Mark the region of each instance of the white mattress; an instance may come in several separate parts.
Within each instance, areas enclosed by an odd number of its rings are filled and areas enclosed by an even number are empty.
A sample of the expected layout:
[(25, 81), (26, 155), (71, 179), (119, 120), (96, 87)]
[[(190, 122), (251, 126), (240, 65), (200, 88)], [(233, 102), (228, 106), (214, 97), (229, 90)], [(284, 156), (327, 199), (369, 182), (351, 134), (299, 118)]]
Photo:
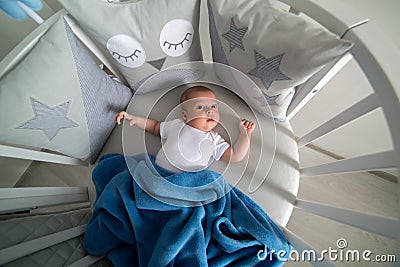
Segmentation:
[[(226, 140), (236, 140), (239, 118), (246, 118), (256, 122), (257, 126), (252, 138), (249, 157), (240, 163), (228, 164), (217, 162), (210, 167), (214, 170), (223, 173), (226, 179), (257, 202), (279, 226), (286, 226), (293, 209), (293, 204), (298, 191), (299, 181), (299, 174), (298, 170), (299, 160), (297, 147), (291, 127), (289, 123), (281, 123), (262, 116), (252, 110), (232, 92), (221, 87), (208, 84), (216, 93), (218, 99), (229, 105), (229, 107), (220, 104), (221, 124), (227, 129), (218, 128)], [(76, 211), (4, 220), (0, 221), (0, 249), (42, 236), (86, 223), (90, 215), (89, 208)], [(116, 126), (101, 154), (112, 153), (124, 153), (130, 155), (147, 152), (152, 154), (156, 154), (161, 145), (160, 138), (146, 133), (136, 127), (131, 127), (126, 123), (122, 126)], [(72, 263), (86, 255), (82, 245), (83, 237), (81, 236), (53, 246), (7, 264), (7, 266), (61, 266)], [(181, 86), (164, 94), (160, 91), (135, 96), (128, 109), (129, 113), (146, 117), (150, 112), (150, 117), (159, 120), (164, 120), (167, 116), (180, 117), (180, 109), (173, 109), (178, 105), (180, 93), (188, 86)], [(256, 189), (257, 185), (262, 184), (254, 193), (249, 193), (249, 186), (253, 176), (254, 178), (250, 189)], [(95, 265), (104, 266), (111, 264), (107, 260), (103, 260)]]
[[(289, 122), (276, 122), (272, 119), (267, 118), (252, 110), (238, 97), (230, 91), (219, 86), (206, 84), (215, 91), (218, 99), (227, 105), (219, 105), (221, 116), (221, 123), (226, 129), (225, 133), (221, 126), (218, 131), (227, 139), (235, 141), (238, 133), (239, 118), (245, 118), (254, 121), (257, 125), (252, 137), (249, 157), (238, 163), (227, 164), (222, 162), (215, 162), (210, 168), (223, 174), (227, 180), (256, 201), (270, 216), (279, 226), (286, 226), (292, 212), (299, 185), (299, 159), (297, 145)], [(178, 106), (180, 94), (186, 89), (188, 85), (182, 85), (166, 93), (161, 90), (140, 95), (135, 95), (127, 109), (128, 113), (160, 120), (180, 117), (180, 110)], [(103, 149), (102, 154), (113, 152), (121, 153), (121, 148), (126, 155), (133, 155), (146, 152), (155, 155), (161, 147), (160, 138), (144, 132), (136, 127), (130, 127), (127, 122), (121, 126), (117, 126)]]

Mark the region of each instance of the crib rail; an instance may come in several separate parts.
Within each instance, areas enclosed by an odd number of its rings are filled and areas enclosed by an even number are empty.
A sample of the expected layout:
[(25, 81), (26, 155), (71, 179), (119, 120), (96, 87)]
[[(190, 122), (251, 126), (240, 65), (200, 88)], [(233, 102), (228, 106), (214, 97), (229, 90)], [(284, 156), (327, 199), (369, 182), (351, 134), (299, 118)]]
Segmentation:
[(0, 250), (0, 265), (7, 263), (14, 260), (44, 249), (53, 245), (58, 244), (78, 236), (84, 233), (86, 225), (82, 225), (76, 227), (59, 232), (28, 241)]
[(284, 3), (297, 12), (303, 13), (322, 24), (325, 27), (331, 31), (341, 36), (347, 32), (348, 30), (352, 28), (368, 21), (368, 19), (351, 8), (343, 2), (326, 0), (278, 0)]
[(53, 206), (83, 202), (89, 202), (88, 187), (44, 187), (30, 188), (26, 187), (24, 188), (0, 188), (0, 214), (32, 209), (33, 208)]
[(317, 128), (302, 137), (298, 141), (298, 147), (300, 148), (307, 144), (320, 138), (341, 127), (354, 120), (359, 118), (364, 115), (380, 107), (378, 100), (375, 94), (370, 95), (362, 100), (336, 116)]
[(317, 203), (300, 199), (296, 200), (296, 207), (304, 210), (311, 213), (343, 223), (365, 230), (385, 236), (392, 238), (396, 238), (397, 229), (398, 225), (398, 219), (388, 217), (372, 215), (350, 210)]
[[(400, 95), (400, 78), (397, 72), (400, 67), (400, 63), (392, 58), (399, 58), (400, 54), (397, 47), (384, 37), (377, 27), (370, 23), (352, 30), (346, 34), (346, 38), (354, 42), (352, 54), (358, 63), (368, 79), (382, 108), (392, 137), (393, 145), (396, 151), (395, 158), (399, 167), (400, 164), (400, 120), (397, 118), (400, 113), (400, 105), (399, 101)], [(386, 43), (384, 47), (381, 46), (382, 42)]]
[(386, 152), (377, 153), (364, 156), (357, 157), (334, 161), (334, 162), (319, 165), (300, 169), (301, 176), (310, 176), (343, 173), (347, 173), (378, 170), (396, 168), (397, 164), (394, 151), (388, 151)]
[[(388, 126), (392, 140), (393, 150), (369, 153), (365, 155), (349, 158), (301, 169), (301, 178), (320, 175), (361, 172), (391, 168), (397, 169), (398, 178), (400, 174), (400, 121), (398, 117), (400, 113), (400, 77), (396, 72), (400, 69), (398, 49), (381, 32), (374, 24), (358, 14), (357, 10), (353, 10), (341, 2), (325, 0), (279, 0), (290, 6), (295, 13), (304, 13), (345, 39), (352, 41), (354, 45), (350, 52), (352, 57), (343, 58), (337, 62), (332, 62), (302, 85), (296, 94), (289, 108), (288, 118), (292, 119), (299, 111), (329, 80), (331, 74), (335, 74), (352, 58), (358, 63), (373, 88), (374, 92), (357, 103), (298, 138), (298, 147), (301, 148), (363, 117), (378, 109), (382, 110)], [(399, 214), (395, 217), (387, 217), (336, 207), (298, 198), (295, 203), (295, 209), (299, 209), (307, 213), (319, 216), (337, 222), (399, 241), (400, 237), (400, 227)], [(286, 236), (298, 251), (316, 250), (288, 229), (284, 229)], [(400, 191), (399, 179), (392, 184)], [(313, 262), (313, 266), (320, 266), (319, 262)], [(400, 249), (397, 243), (397, 256)], [(330, 267), (335, 264), (326, 262)], [(342, 137), (350, 139), (347, 135)]]
[[(0, 252), (0, 265), (6, 264), (16, 260), (41, 259), (42, 255), (50, 251), (55, 254), (59, 249), (64, 250), (76, 249), (72, 258), (73, 261), (75, 253), (86, 255), (77, 247), (72, 248), (70, 244), (79, 244), (79, 237), (84, 234), (87, 221), (90, 215), (90, 199), (87, 187), (21, 187), (17, 188), (0, 188), (0, 221), (3, 228)], [(40, 38), (59, 17), (64, 15), (74, 32), (89, 48), (95, 55), (99, 51), (92, 41), (80, 29), (71, 18), (67, 16), (65, 10), (61, 10), (53, 15), (33, 31), (22, 41), (17, 45), (17, 49), (12, 50), (0, 63), (0, 79), (10, 70), (35, 46)], [(24, 148), (7, 144), (0, 144), (0, 157), (48, 163), (55, 163), (60, 165), (68, 165), (89, 167), (88, 163), (75, 158), (50, 152), (39, 151), (34, 149)], [(103, 257), (84, 256), (76, 262), (72, 266), (89, 266)], [(15, 231), (22, 230), (21, 234), (11, 238)], [(24, 221), (35, 222), (27, 228)], [(10, 235), (4, 232), (5, 229), (11, 230)], [(59, 218), (66, 218), (67, 215), (69, 219), (64, 221)], [(111, 70), (115, 71), (112, 66), (108, 66)], [(43, 248), (48, 250), (43, 252)], [(14, 51), (23, 51), (18, 53)]]
[(287, 119), (290, 120), (329, 82), (353, 57), (350, 53), (347, 53), (340, 58), (334, 61), (329, 63), (325, 66), (317, 73), (311, 77), (304, 83), (296, 88), (296, 92), (294, 97), (288, 108), (287, 115)]
[(87, 166), (88, 164), (78, 159), (66, 156), (50, 153), (21, 148), (10, 146), (0, 145), (0, 156), (5, 157), (30, 160), (45, 162), (72, 165)]
[[(79, 209), (75, 210), (75, 205), (67, 205), (78, 203), (89, 204), (88, 187), (26, 187), (22, 188), (0, 188), (0, 213), (6, 219), (14, 220), (15, 226), (19, 225), (21, 218), (22, 220), (29, 217), (35, 220), (42, 213), (31, 213), (32, 209), (51, 207), (59, 207), (63, 210), (79, 216), (74, 216), (66, 222), (61, 223), (60, 219), (52, 218), (56, 213), (49, 213), (45, 211), (44, 215), (49, 217), (42, 221), (37, 221), (45, 224), (43, 228), (37, 224), (33, 224), (28, 236), (24, 237), (10, 246), (0, 249), (0, 265), (19, 259), (42, 250), (78, 237), (85, 233), (86, 225), (86, 221), (90, 213), (90, 209)], [(47, 225), (47, 222), (60, 221), (55, 226)], [(87, 263), (94, 262), (100, 259), (94, 257), (91, 261), (87, 261)], [(31, 239), (34, 235), (39, 237)], [(84, 264), (76, 266), (89, 266)], [(80, 217), (83, 213), (85, 217)], [(27, 230), (23, 226), (21, 229)], [(47, 232), (47, 235), (42, 234)]]
[(68, 266), (71, 267), (79, 267), (90, 266), (105, 257), (103, 256), (95, 256), (89, 255), (77, 261), (70, 265)]

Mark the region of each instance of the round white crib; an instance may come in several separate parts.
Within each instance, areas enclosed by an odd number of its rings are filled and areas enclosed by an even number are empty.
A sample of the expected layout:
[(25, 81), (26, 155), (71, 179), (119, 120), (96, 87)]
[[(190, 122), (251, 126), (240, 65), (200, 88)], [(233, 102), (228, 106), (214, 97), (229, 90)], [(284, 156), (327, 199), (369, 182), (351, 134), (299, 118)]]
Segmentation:
[[(338, 35), (354, 43), (352, 49), (341, 58), (329, 63), (296, 89), (296, 93), (288, 109), (288, 128), (279, 128), (278, 134), (288, 133), (296, 139), (298, 151), (294, 158), (299, 160), (298, 172), (300, 180), (287, 191), (271, 186), (275, 201), (281, 201), (284, 210), (272, 212), (294, 249), (287, 265), (344, 266), (374, 266), (378, 263), (397, 265), (400, 249), (399, 195), (398, 179), (400, 167), (400, 105), (399, 101), (400, 83), (398, 72), (400, 55), (397, 48), (390, 43), (382, 44), (385, 38), (379, 29), (366, 18), (351, 12), (349, 7), (330, 1), (296, 0), (279, 0), (292, 13), (306, 15)], [(87, 255), (82, 246), (83, 237), (94, 199), (94, 190), (90, 180), (91, 171), (96, 166), (75, 158), (48, 151), (41, 151), (0, 143), (0, 155), (2, 160), (21, 160), (37, 167), (47, 163), (51, 172), (37, 171), (36, 176), (49, 175), (53, 170), (72, 180), (41, 186), (18, 185), (11, 188), (0, 188), (0, 219), (2, 244), (0, 248), (0, 265), (17, 266), (24, 264), (35, 266), (56, 266), (60, 265), (87, 266), (94, 264), (108, 264), (102, 257)], [(378, 118), (386, 128), (392, 146), (390, 150), (365, 153), (361, 151), (345, 157), (322, 149), (317, 141), (334, 135), (335, 140), (344, 140), (344, 144), (350, 144), (361, 138), (344, 129), (376, 111), (382, 112)], [(355, 102), (340, 106), (341, 110), (331, 117), (331, 113), (319, 110), (317, 91), (331, 89), (328, 83), (355, 61), (359, 66), (373, 90), (363, 98), (355, 97)], [(75, 35), (113, 72), (119, 75), (113, 64), (108, 61), (79, 27), (66, 15), (67, 20)], [(121, 127), (115, 127), (101, 153), (113, 152), (122, 153), (121, 138)], [(54, 15), (33, 31), (34, 38), (24, 40), (18, 46), (30, 48), (55, 20)], [(11, 52), (0, 64), (0, 79), (13, 67), (19, 58)], [(204, 61), (213, 61), (204, 47), (210, 46), (207, 39), (202, 39)], [(253, 195), (261, 205), (268, 205), (269, 196)], [(327, 92), (325, 97), (335, 96), (331, 103), (333, 110), (342, 97)], [(302, 122), (315, 119), (316, 125), (311, 130), (303, 127)], [(388, 169), (398, 171), (395, 175), (382, 172)], [(70, 183), (85, 184), (81, 186), (59, 186)], [(318, 113), (328, 114), (324, 119)], [(392, 205), (385, 210), (385, 203)], [(61, 11), (57, 16), (63, 15), (66, 11)]]

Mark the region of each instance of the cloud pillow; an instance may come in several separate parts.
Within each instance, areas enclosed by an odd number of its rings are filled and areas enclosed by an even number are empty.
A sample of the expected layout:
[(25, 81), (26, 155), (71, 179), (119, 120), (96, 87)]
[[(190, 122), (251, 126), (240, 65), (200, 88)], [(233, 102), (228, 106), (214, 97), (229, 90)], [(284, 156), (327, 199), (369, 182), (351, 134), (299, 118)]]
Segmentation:
[(139, 83), (143, 83), (143, 80), (160, 71), (177, 64), (202, 59), (198, 30), (199, 26), (200, 0), (152, 0), (130, 1), (86, 0), (59, 0), (65, 8), (77, 21), (81, 28), (92, 37), (103, 51), (115, 64), (127, 80), (131, 88), (137, 88)]

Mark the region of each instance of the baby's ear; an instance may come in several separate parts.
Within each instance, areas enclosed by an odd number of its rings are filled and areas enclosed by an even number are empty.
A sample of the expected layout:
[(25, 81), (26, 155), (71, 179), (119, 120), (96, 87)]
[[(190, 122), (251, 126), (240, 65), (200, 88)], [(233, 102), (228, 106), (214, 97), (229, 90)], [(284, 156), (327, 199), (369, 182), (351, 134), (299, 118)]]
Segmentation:
[(187, 119), (187, 114), (185, 110), (182, 110), (181, 114), (182, 116), (182, 118), (185, 122)]

